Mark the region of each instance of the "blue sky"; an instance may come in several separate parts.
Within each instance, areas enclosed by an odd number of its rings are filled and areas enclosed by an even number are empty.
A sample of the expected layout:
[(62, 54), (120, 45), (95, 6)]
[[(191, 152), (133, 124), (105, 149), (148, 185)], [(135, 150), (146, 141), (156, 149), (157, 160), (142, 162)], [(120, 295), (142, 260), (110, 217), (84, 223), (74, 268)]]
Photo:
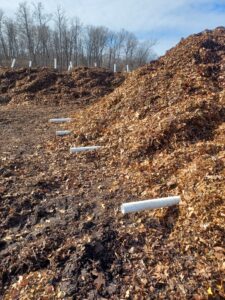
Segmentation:
[[(44, 0), (42, 1), (47, 11), (53, 13), (58, 5), (62, 6), (69, 17), (78, 16), (83, 24), (101, 25), (106, 26), (112, 29), (117, 30), (124, 28), (134, 32), (141, 40), (150, 39), (158, 40), (154, 50), (160, 55), (173, 46), (183, 37), (186, 37), (191, 34), (199, 32), (205, 29), (212, 29), (218, 26), (225, 26), (225, 0)], [(11, 1), (7, 0), (0, 0), (0, 8), (4, 10), (6, 15), (12, 16), (15, 13), (18, 3), (22, 1), (15, 0)], [(28, 0), (28, 4), (40, 1)]]

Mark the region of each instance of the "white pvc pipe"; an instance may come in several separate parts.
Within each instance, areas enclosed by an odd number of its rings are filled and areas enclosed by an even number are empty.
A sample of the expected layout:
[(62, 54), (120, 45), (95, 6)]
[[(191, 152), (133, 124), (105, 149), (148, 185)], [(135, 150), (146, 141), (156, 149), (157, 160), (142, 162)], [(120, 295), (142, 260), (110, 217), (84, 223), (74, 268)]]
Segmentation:
[(117, 71), (117, 66), (118, 65), (114, 64), (114, 73), (118, 72)]
[(172, 196), (174, 197), (169, 197), (154, 199), (149, 200), (126, 203), (125, 203), (121, 205), (121, 211), (123, 214), (131, 212), (135, 212), (142, 211), (148, 209), (154, 209), (166, 207), (175, 205), (179, 204), (180, 200), (180, 196)]
[(71, 60), (68, 67), (68, 71), (71, 71), (73, 68), (73, 64)]
[(32, 61), (30, 59), (29, 64), (29, 68), (33, 67), (32, 66)]
[(71, 122), (72, 119), (70, 118), (52, 118), (54, 119), (49, 119), (49, 122), (52, 123), (60, 123)]
[(97, 67), (97, 63), (95, 61), (94, 66), (95, 67)]
[(12, 61), (11, 66), (12, 70), (15, 66), (16, 61), (15, 57)]
[(129, 73), (130, 72), (129, 65), (126, 65), (127, 73)]
[(88, 146), (86, 147), (74, 147), (70, 148), (70, 153), (75, 153), (84, 151), (95, 150), (101, 148), (101, 146)]
[(65, 136), (70, 134), (72, 132), (68, 130), (63, 130), (61, 131), (56, 131), (56, 136)]
[(57, 60), (58, 59), (54, 58), (54, 69), (57, 69)]

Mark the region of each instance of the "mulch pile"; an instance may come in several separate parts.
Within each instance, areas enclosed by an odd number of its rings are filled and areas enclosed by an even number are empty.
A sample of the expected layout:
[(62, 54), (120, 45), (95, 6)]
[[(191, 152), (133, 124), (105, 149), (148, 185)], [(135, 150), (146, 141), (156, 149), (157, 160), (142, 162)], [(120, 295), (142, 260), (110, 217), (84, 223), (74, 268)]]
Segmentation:
[[(132, 73), (125, 83), (111, 94), (82, 113), (74, 115), (74, 131), (77, 135), (77, 144), (87, 145), (92, 144), (107, 146), (103, 151), (109, 165), (117, 165), (120, 173), (119, 187), (126, 185), (132, 195), (136, 195), (142, 199), (173, 195), (181, 195), (182, 203), (179, 210), (169, 215), (168, 228), (173, 227), (170, 234), (156, 230), (152, 232), (146, 225), (150, 220), (149, 213), (142, 214), (139, 226), (135, 217), (130, 217), (136, 226), (124, 231), (134, 236), (143, 231), (145, 238), (144, 249), (137, 254), (140, 259), (158, 258), (154, 253), (154, 244), (157, 249), (157, 256), (162, 258), (152, 267), (147, 264), (142, 267), (131, 259), (130, 269), (139, 269), (139, 276), (131, 281), (129, 280), (131, 296), (140, 295), (140, 291), (146, 291), (145, 297), (152, 285), (155, 289), (154, 273), (163, 286), (160, 292), (162, 298), (176, 297), (183, 298), (193, 296), (198, 286), (201, 295), (206, 296), (207, 289), (213, 287), (218, 291), (222, 284), (222, 274), (225, 270), (222, 244), (224, 240), (224, 213), (223, 208), (225, 197), (225, 34), (225, 28), (218, 28), (213, 31), (207, 31), (190, 37), (182, 41), (162, 58)], [(136, 294), (137, 282), (144, 276), (146, 285), (139, 282)], [(161, 215), (157, 211), (153, 216)], [(180, 280), (178, 273), (182, 273)], [(156, 299), (160, 295), (155, 294)]]
[[(212, 31), (206, 31), (183, 40), (163, 57), (131, 73), (122, 85), (113, 92), (87, 107), (73, 114), (74, 123), (61, 127), (73, 129), (72, 136), (47, 142), (45, 146), (39, 144), (30, 164), (28, 156), (5, 159), (2, 199), (4, 209), (1, 215), (3, 233), (0, 240), (0, 266), (2, 270), (2, 290), (6, 299), (74, 299), (225, 299), (224, 284), (225, 260), (224, 241), (225, 153), (225, 28), (218, 28)], [(118, 208), (122, 202), (180, 194), (182, 200), (180, 206), (122, 216)], [(68, 154), (69, 146), (100, 145), (104, 147), (97, 151), (72, 155)], [(9, 190), (17, 179), (17, 191)]]
[(67, 103), (83, 104), (87, 104), (111, 92), (124, 81), (124, 76), (120, 73), (115, 74), (109, 70), (98, 68), (79, 67), (70, 72), (59, 73), (46, 68), (40, 69), (35, 69), (3, 70), (0, 73), (0, 88), (1, 94), (0, 103), (20, 104), (29, 103), (35, 104), (60, 105)]

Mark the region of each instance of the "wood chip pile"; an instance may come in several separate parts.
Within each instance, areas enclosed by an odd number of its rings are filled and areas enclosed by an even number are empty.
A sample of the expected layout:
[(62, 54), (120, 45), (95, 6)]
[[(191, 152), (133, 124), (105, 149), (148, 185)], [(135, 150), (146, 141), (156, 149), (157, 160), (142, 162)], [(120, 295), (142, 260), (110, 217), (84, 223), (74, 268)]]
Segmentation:
[[(147, 295), (152, 283), (153, 298), (184, 298), (194, 296), (197, 286), (204, 287), (205, 291), (212, 286), (214, 293), (221, 293), (222, 280), (225, 269), (223, 245), (224, 239), (225, 165), (225, 28), (218, 28), (213, 31), (208, 31), (194, 35), (182, 41), (162, 58), (132, 73), (123, 85), (97, 103), (88, 108), (81, 114), (75, 114), (73, 129), (77, 136), (76, 145), (85, 145), (95, 144), (105, 146), (104, 155), (106, 162), (109, 166), (115, 166), (120, 175), (117, 188), (129, 191), (131, 195), (143, 199), (181, 194), (182, 204), (179, 210), (161, 218), (168, 224), (166, 232), (153, 225), (153, 230), (149, 230), (152, 215), (148, 213), (137, 217), (129, 217), (135, 225), (131, 228), (124, 227), (124, 232), (131, 234), (134, 239), (144, 238), (143, 247), (131, 257), (140, 257), (139, 264), (131, 259), (128, 264), (131, 270), (138, 270), (131, 283), (129, 276), (130, 295), (140, 295), (145, 289)], [(145, 257), (148, 262), (140, 266), (141, 259)], [(157, 278), (160, 278), (161, 288), (157, 289)], [(157, 256), (161, 259), (153, 264)], [(154, 216), (162, 215), (157, 211)], [(106, 173), (112, 173), (108, 167)], [(153, 252), (156, 248), (157, 255)], [(183, 290), (180, 284), (185, 286)]]
[(95, 68), (79, 67), (70, 72), (59, 73), (49, 69), (36, 69), (2, 70), (0, 74), (0, 87), (1, 95), (0, 102), (7, 102), (13, 104), (18, 104), (31, 103), (52, 105), (70, 103), (81, 104), (79, 105), (87, 104), (111, 92), (123, 82), (124, 76), (119, 73), (115, 74), (111, 71), (99, 68)]
[[(44, 144), (38, 139), (33, 154), (20, 153), (16, 156), (3, 155), (0, 160), (3, 165), (0, 195), (1, 199), (0, 252), (0, 290), (6, 299), (39, 299), (130, 299), (134, 300), (149, 299), (225, 299), (224, 282), (225, 263), (224, 258), (225, 136), (225, 28), (218, 28), (188, 37), (156, 61), (131, 73), (122, 85), (96, 102), (65, 116), (74, 118), (74, 122), (54, 128), (73, 130), (70, 136), (45, 140)], [(124, 202), (175, 195), (181, 195), (181, 205), (175, 207), (124, 215), (120, 211), (120, 205)], [(94, 152), (70, 154), (69, 147), (99, 145), (103, 147)], [(43, 124), (43, 119), (39, 126), (47, 133), (55, 125)], [(26, 84), (26, 89), (34, 91), (36, 85)]]

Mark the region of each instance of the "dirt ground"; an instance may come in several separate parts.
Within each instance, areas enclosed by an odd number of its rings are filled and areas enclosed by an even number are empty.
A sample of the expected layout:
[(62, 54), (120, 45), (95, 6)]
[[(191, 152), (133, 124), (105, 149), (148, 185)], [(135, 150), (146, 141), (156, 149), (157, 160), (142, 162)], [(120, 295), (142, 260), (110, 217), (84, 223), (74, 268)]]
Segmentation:
[(20, 155), (33, 155), (36, 150), (38, 144), (46, 142), (55, 137), (55, 130), (49, 130), (49, 126), (48, 121), (51, 118), (56, 118), (63, 115), (63, 114), (67, 115), (74, 111), (72, 106), (67, 105), (63, 107), (64, 106), (47, 107), (49, 106), (35, 106), (35, 110), (33, 106), (23, 106), (11, 107), (3, 104), (0, 108), (0, 115), (1, 137), (0, 152), (8, 158), (13, 155), (13, 156)]
[[(113, 188), (112, 182), (117, 177), (114, 166), (110, 166), (111, 171), (115, 173), (114, 179), (106, 174), (102, 178), (102, 169), (106, 164), (97, 153), (89, 153), (76, 156), (69, 154), (69, 147), (74, 144), (61, 143), (61, 138), (55, 138), (55, 130), (63, 126), (49, 124), (48, 119), (54, 117), (71, 116), (76, 108), (67, 106), (61, 107), (20, 106), (20, 107), (1, 106), (0, 111), (1, 145), (1, 186), (0, 195), (1, 199), (0, 250), (0, 289), (3, 299), (71, 299), (81, 299), (110, 298), (112, 294), (121, 293), (116, 284), (120, 276), (122, 265), (119, 250), (120, 240), (116, 239), (118, 232), (114, 225), (114, 216), (118, 214), (118, 204), (116, 200), (129, 197), (117, 192), (119, 188)], [(59, 147), (54, 153), (55, 143)]]

